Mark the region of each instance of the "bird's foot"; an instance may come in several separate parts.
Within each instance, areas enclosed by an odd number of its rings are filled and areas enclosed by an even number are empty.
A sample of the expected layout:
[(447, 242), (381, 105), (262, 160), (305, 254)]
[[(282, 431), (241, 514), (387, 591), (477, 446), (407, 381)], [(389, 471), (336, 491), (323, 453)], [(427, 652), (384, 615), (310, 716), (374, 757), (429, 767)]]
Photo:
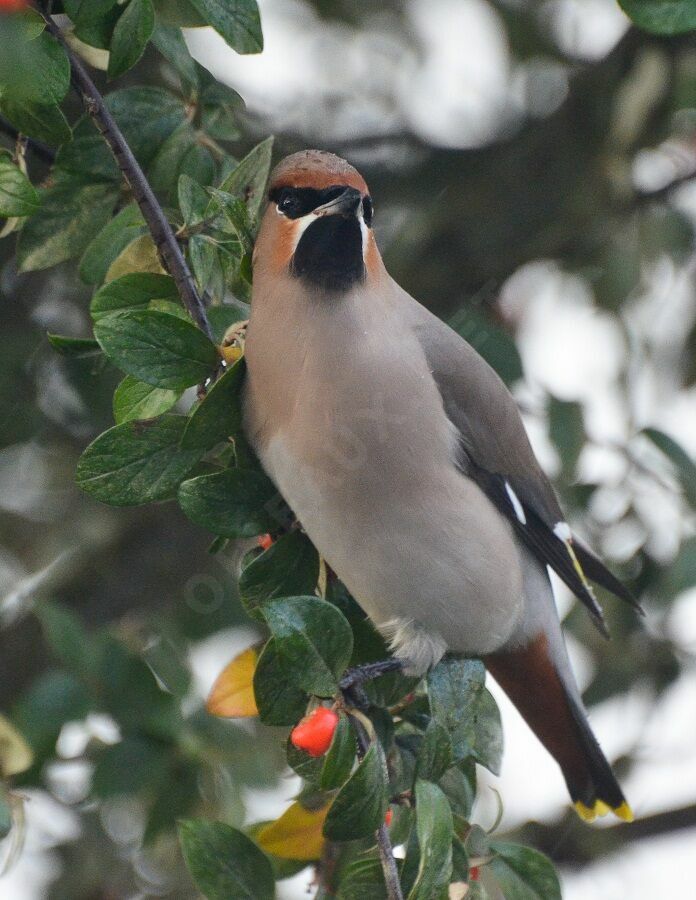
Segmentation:
[(361, 665), (348, 669), (339, 683), (340, 689), (347, 703), (356, 708), (362, 710), (368, 709), (370, 703), (364, 688), (366, 683), (384, 674), (399, 671), (403, 668), (403, 663), (399, 660), (392, 658)]

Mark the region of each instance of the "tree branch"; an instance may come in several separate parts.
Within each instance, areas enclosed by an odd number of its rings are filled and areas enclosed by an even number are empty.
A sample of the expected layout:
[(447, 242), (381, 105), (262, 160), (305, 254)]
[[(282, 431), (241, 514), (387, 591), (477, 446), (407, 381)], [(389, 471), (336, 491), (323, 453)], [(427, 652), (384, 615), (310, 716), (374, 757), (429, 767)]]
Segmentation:
[[(376, 832), (376, 839), (389, 900), (404, 900), (398, 872), (386, 823), (383, 822)], [(356, 734), (358, 753), (358, 759), (362, 759), (368, 751), (370, 744), (370, 740), (363, 725), (357, 717), (351, 715), (350, 719)]]
[(124, 177), (131, 188), (154, 241), (164, 269), (171, 275), (175, 282), (182, 301), (191, 317), (205, 334), (214, 341), (212, 330), (206, 312), (205, 307), (172, 229), (140, 166), (118, 126), (82, 63), (73, 52), (63, 37), (61, 30), (43, 10), (39, 10), (47, 29), (63, 47), (70, 61), (73, 85), (77, 89), (85, 109), (96, 125), (113, 154)]

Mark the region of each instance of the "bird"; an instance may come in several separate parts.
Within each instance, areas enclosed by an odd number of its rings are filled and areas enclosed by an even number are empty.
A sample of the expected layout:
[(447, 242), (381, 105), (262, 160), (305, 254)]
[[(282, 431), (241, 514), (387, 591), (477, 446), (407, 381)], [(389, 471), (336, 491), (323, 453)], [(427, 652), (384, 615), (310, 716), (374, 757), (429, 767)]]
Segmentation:
[(374, 204), (364, 178), (351, 164), (328, 151), (306, 150), (288, 156), (273, 169), (252, 259), (253, 287), (245, 345), (244, 430), (266, 472), (323, 558), (354, 596), (407, 673), (423, 675), (448, 652), (480, 659), (560, 767), (577, 813), (588, 822), (611, 811), (628, 822), (634, 815), (591, 729), (568, 658), (549, 574), (551, 568), (583, 603), (602, 632), (606, 631), (591, 581), (637, 607), (632, 594), (569, 529), (550, 482), (535, 457), (516, 404), (506, 385), (469, 343), (407, 293), (386, 271), (373, 231)]

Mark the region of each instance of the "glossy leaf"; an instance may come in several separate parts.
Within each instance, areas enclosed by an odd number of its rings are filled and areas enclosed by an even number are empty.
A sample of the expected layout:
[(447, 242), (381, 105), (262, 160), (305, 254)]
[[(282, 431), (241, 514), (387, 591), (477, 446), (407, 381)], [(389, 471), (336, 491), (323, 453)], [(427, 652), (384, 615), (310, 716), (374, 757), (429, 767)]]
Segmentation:
[(636, 25), (650, 32), (665, 35), (675, 35), (696, 29), (696, 5), (690, 0), (619, 0), (619, 4)]
[(254, 695), (253, 680), (258, 658), (257, 651), (253, 646), (239, 654), (225, 667), (216, 680), (206, 702), (206, 709), (212, 715), (220, 717), (252, 717), (258, 715), (258, 711)]
[(319, 573), (319, 555), (307, 536), (297, 529), (281, 536), (266, 550), (250, 562), (243, 570), (239, 580), (240, 597), (249, 613), (262, 608), (267, 601), (277, 597), (309, 595), (313, 593), (316, 587)]
[(210, 200), (210, 196), (200, 184), (188, 175), (183, 174), (179, 176), (178, 189), (178, 198), (185, 225), (189, 228), (199, 224), (205, 219)]
[(266, 852), (283, 859), (291, 859), (309, 862), (320, 859), (324, 845), (323, 827), (329, 807), (328, 803), (315, 810), (306, 809), (300, 802), (294, 802), (277, 820), (266, 825), (256, 834), (258, 845)]
[(225, 824), (200, 819), (182, 821), (179, 826), (179, 835), (185, 862), (198, 888), (208, 900), (273, 900), (275, 893), (275, 883), (270, 862), (254, 842), (241, 832)]
[(63, 145), (71, 140), (72, 132), (67, 120), (57, 104), (48, 104), (40, 105), (20, 98), (16, 98), (8, 95), (0, 98), (0, 113), (9, 120), (22, 134), (56, 147)]
[(171, 314), (150, 310), (134, 310), (101, 317), (95, 325), (95, 335), (106, 355), (122, 370), (140, 380), (152, 385), (173, 390), (182, 390), (205, 380), (215, 368), (219, 360), (215, 347), (195, 325)]
[(171, 409), (181, 396), (181, 392), (168, 389), (158, 388), (140, 381), (129, 375), (116, 388), (113, 398), (113, 411), (116, 424), (121, 424), (130, 421), (154, 418)]
[[(273, 515), (277, 491), (268, 478), (260, 472), (240, 469), (228, 469), (222, 472), (197, 477), (183, 483), (179, 491), (178, 500), (185, 514), (196, 524), (224, 537), (252, 537), (272, 530), (276, 525)], [(201, 454), (201, 450), (181, 452)]]
[(199, 13), (201, 17), (217, 31), (233, 49), (242, 54), (259, 52), (264, 48), (259, 13), (256, 0), (208, 0), (189, 0), (190, 5)]
[(408, 900), (430, 900), (440, 896), (449, 883), (452, 870), (452, 853), (453, 821), (449, 803), (440, 789), (433, 783), (423, 780), (417, 780), (415, 788), (416, 814), (416, 826), (419, 849), (419, 866), (415, 883), (408, 896)]
[(125, 207), (112, 219), (101, 230), (89, 243), (80, 261), (79, 268), (80, 277), (85, 283), (95, 285), (102, 284), (111, 265), (134, 240), (145, 233), (146, 227), (140, 210), (136, 203), (131, 203)]
[(134, 66), (142, 56), (154, 30), (155, 24), (155, 16), (152, 0), (131, 0), (120, 16), (114, 29), (110, 47), (108, 74), (110, 78), (118, 77)]
[(270, 170), (273, 142), (273, 138), (269, 137), (252, 149), (220, 186), (220, 189), (231, 196), (244, 198), (252, 220), (257, 217), (265, 198), (265, 189)]
[(277, 652), (275, 639), (271, 638), (266, 644), (259, 658), (254, 675), (254, 693), (260, 719), (266, 725), (293, 725), (304, 715), (308, 699), (307, 694), (289, 681)]
[(499, 711), (492, 697), (485, 687), (485, 671), (481, 662), (470, 660), (443, 659), (428, 675), (428, 690), (433, 718), (446, 728), (451, 738), (454, 761), (459, 761), (471, 755), (496, 774), (499, 770), (502, 748), (502, 730)]
[(416, 777), (434, 782), (438, 782), (452, 764), (452, 746), (449, 735), (445, 727), (433, 718), (428, 725), (418, 752), (416, 767)]
[(97, 322), (104, 316), (114, 313), (146, 308), (152, 299), (163, 299), (178, 300), (178, 294), (175, 282), (170, 276), (150, 273), (131, 273), (111, 281), (95, 293), (92, 299), (90, 309), (93, 320)]
[(78, 358), (82, 358), (101, 354), (101, 349), (99, 345), (95, 340), (88, 338), (78, 338), (48, 333), (47, 337), (50, 344), (57, 352), (66, 357)]
[(173, 66), (183, 81), (191, 87), (196, 87), (198, 83), (198, 77), (195, 62), (191, 56), (180, 28), (175, 26), (163, 24), (157, 24), (152, 37), (152, 42), (165, 59)]
[(29, 217), (20, 235), (17, 252), (20, 271), (30, 271), (44, 269), (79, 255), (84, 251), (92, 236), (105, 225), (111, 214), (117, 198), (117, 191), (113, 186), (102, 184), (77, 184), (70, 180), (65, 180), (41, 192), (41, 205), (40, 214)]
[(389, 900), (384, 878), (381, 862), (378, 858), (372, 856), (365, 858), (353, 859), (342, 871), (337, 897), (340, 900)]
[(350, 661), (353, 643), (352, 632), (347, 621), (337, 609), (325, 601), (313, 596), (300, 596), (268, 601), (262, 609), (275, 640), (278, 656), (287, 678), (298, 687), (308, 692), (323, 696), (332, 696), (338, 688), (338, 680)]
[(25, 174), (12, 161), (9, 157), (0, 156), (0, 217), (22, 217), (32, 215), (40, 207), (40, 200), (39, 195)]
[(329, 839), (335, 841), (347, 841), (371, 836), (382, 823), (388, 806), (386, 765), (379, 743), (373, 743), (355, 771), (339, 792), (329, 810), (324, 826), (324, 835)]
[(157, 419), (141, 422), (128, 422), (115, 426), (102, 434), (89, 445), (78, 461), (76, 479), (81, 489), (102, 502), (117, 506), (135, 505), (173, 497), (182, 480), (201, 457), (200, 451), (182, 451), (178, 445), (186, 422), (184, 417), (166, 415)]
[(356, 752), (356, 742), (354, 732), (348, 717), (344, 714), (339, 717), (339, 721), (335, 731), (332, 743), (324, 759), (320, 780), (320, 786), (322, 790), (333, 790), (341, 787), (350, 775), (354, 764)]
[(243, 358), (227, 370), (211, 387), (202, 401), (191, 415), (182, 440), (182, 447), (186, 449), (198, 448), (208, 450), (238, 434), (242, 427), (242, 388), (245, 372), (245, 364)]
[(531, 848), (505, 842), (491, 842), (491, 851), (495, 854), (489, 866), (504, 896), (513, 900), (561, 900), (561, 891), (558, 876), (551, 862), (542, 854)]

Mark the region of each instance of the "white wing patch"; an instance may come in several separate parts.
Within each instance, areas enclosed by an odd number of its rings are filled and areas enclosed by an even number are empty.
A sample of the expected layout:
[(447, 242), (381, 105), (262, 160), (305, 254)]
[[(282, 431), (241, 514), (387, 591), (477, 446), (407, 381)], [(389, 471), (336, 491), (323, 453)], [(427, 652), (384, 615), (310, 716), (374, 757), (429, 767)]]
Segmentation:
[(505, 488), (514, 510), (516, 516), (519, 522), (525, 525), (527, 523), (525, 512), (519, 499), (510, 484), (505, 480)]

